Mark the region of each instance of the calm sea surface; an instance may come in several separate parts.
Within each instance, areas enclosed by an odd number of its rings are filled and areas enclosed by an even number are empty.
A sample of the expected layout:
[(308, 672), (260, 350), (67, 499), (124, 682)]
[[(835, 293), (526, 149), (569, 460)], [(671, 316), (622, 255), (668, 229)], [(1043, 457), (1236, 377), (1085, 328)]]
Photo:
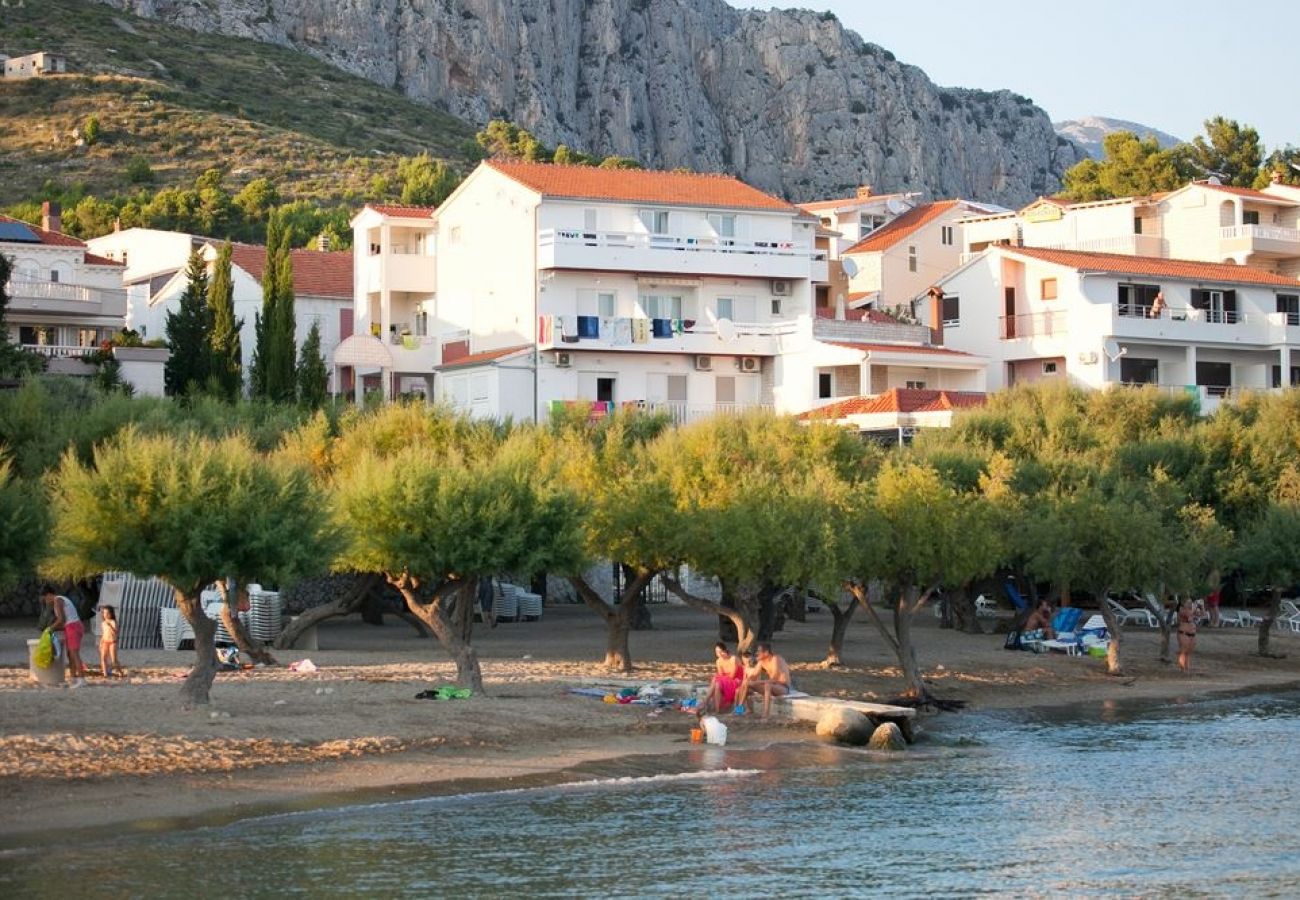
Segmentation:
[(585, 783), (490, 794), (431, 798), (266, 817), (223, 826), (0, 854), (0, 897), (498, 896), (964, 896), (986, 893), (1019, 895), (1296, 896), (1300, 893), (1300, 694), (1129, 710), (1111, 707), (1009, 717), (945, 716), (905, 757), (885, 758), (827, 747), (786, 745), (757, 750), (691, 748), (674, 757), (624, 761), (583, 772)]

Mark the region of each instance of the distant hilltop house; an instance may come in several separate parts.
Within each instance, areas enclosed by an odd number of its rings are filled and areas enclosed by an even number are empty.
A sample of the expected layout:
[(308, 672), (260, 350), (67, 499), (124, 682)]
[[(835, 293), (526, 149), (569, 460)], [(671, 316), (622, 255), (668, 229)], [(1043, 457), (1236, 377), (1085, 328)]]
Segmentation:
[(65, 56), (45, 51), (39, 51), (22, 56), (3, 58), (4, 68), (4, 77), (8, 79), (18, 79), (53, 74), (65, 74), (68, 70)]

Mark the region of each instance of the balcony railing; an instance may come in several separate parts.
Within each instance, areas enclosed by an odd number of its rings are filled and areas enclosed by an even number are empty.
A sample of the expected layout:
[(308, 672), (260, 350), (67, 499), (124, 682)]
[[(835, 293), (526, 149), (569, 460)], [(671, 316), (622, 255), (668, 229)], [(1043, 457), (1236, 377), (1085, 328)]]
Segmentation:
[(1067, 320), (1065, 310), (1051, 310), (1042, 312), (999, 317), (1000, 339), (1005, 340), (1034, 337), (1049, 337), (1066, 334)]
[(1296, 229), (1269, 225), (1237, 225), (1222, 227), (1220, 231), (1221, 239), (1226, 240), (1245, 238), (1300, 244), (1300, 230)]
[(1165, 255), (1162, 238), (1157, 235), (1131, 234), (1087, 239), (1081, 239), (1048, 245), (1045, 249), (1063, 250), (1085, 252), (1111, 253), (1129, 256), (1137, 256), (1160, 257)]
[(622, 402), (579, 400), (555, 400), (550, 403), (551, 414), (558, 414), (565, 411), (585, 414), (589, 420), (596, 421), (618, 411), (631, 411), (667, 414), (676, 425), (717, 416), (737, 416), (759, 411), (771, 412), (773, 408), (771, 404), (728, 402), (708, 404), (697, 404), (644, 401), (626, 401)]
[(126, 298), (125, 289), (102, 288), (63, 282), (44, 281), (13, 278), (9, 282), (7, 292), (10, 297), (34, 300), (53, 300), (101, 304), (115, 301), (124, 305)]
[(23, 344), (20, 349), (33, 353), (52, 358), (81, 358), (94, 352), (99, 348), (92, 346), (52, 345), (44, 344)]
[(793, 241), (745, 240), (712, 236), (653, 235), (635, 232), (602, 232), (547, 228), (538, 234), (538, 264), (541, 269), (562, 268), (702, 273), (787, 280), (808, 279), (814, 275), (825, 278), (826, 253), (807, 244)]
[(585, 232), (576, 230), (550, 229), (539, 232), (539, 246), (544, 247), (561, 244), (596, 247), (627, 248), (647, 247), (660, 250), (694, 252), (709, 252), (786, 257), (803, 257), (826, 260), (826, 253), (795, 242), (765, 241), (750, 241), (712, 236), (691, 237), (672, 235), (654, 235), (631, 232)]
[(1161, 319), (1175, 321), (1205, 322), (1212, 324), (1228, 324), (1233, 325), (1243, 323), (1248, 320), (1247, 314), (1235, 310), (1223, 309), (1207, 309), (1191, 307), (1179, 307), (1165, 306), (1158, 309), (1152, 305), (1122, 303), (1117, 306), (1117, 313), (1122, 318)]

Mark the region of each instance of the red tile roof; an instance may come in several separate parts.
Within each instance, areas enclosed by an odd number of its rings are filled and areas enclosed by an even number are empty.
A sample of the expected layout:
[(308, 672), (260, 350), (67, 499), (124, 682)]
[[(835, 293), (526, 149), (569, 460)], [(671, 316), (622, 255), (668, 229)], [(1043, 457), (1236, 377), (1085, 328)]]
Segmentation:
[[(48, 230), (28, 222), (5, 215), (0, 215), (0, 222), (9, 222), (24, 225), (37, 237), (40, 243), (51, 246), (85, 249), (85, 243), (77, 238), (58, 232)], [(86, 252), (83, 256), (83, 261), (88, 265), (121, 266), (125, 265), (107, 258)]]
[(1148, 276), (1200, 282), (1223, 282), (1294, 287), (1300, 284), (1296, 278), (1249, 267), (1187, 260), (1156, 258), (1091, 252), (1022, 247), (1004, 247), (1005, 252), (1073, 268), (1111, 273)]
[[(291, 254), (294, 276), (294, 290), (296, 295), (337, 298), (351, 298), (353, 294), (353, 254), (349, 251), (324, 252), (306, 249), (292, 249)], [(232, 262), (258, 281), (262, 279), (265, 263), (265, 247), (260, 245), (232, 244)]]
[(1269, 201), (1274, 203), (1281, 202), (1289, 202), (1287, 198), (1253, 189), (1220, 184), (1218, 185), (1205, 182), (1195, 182), (1197, 186), (1217, 191), (1224, 192), (1248, 198)]
[(483, 163), (528, 188), (548, 197), (662, 204), (697, 207), (763, 209), (798, 214), (800, 210), (783, 200), (744, 183), (729, 175), (672, 172), (649, 170), (609, 169), (587, 166), (493, 160)]
[[(865, 351), (911, 353), (953, 356), (973, 358), (972, 354), (939, 346), (911, 344), (869, 343), (827, 340), (822, 342), (830, 345)], [(889, 324), (898, 324), (896, 320), (891, 319)]]
[(950, 210), (958, 204), (958, 200), (946, 200), (917, 206), (887, 223), (844, 251), (844, 255), (856, 253), (883, 251), (893, 247), (910, 235)]
[(415, 218), (431, 218), (436, 211), (436, 207), (422, 206), (408, 206), (389, 204), (377, 204), (367, 203), (365, 207), (390, 217)]
[(804, 412), (797, 417), (803, 420), (835, 420), (857, 415), (889, 413), (904, 413), (936, 412), (977, 407), (985, 404), (987, 395), (981, 392), (973, 392), (926, 389), (896, 388), (878, 395), (852, 397)]
[(505, 357), (531, 348), (532, 344), (526, 344), (480, 352), (461, 357), (453, 362), (446, 363), (438, 367), (441, 370), (478, 365)]

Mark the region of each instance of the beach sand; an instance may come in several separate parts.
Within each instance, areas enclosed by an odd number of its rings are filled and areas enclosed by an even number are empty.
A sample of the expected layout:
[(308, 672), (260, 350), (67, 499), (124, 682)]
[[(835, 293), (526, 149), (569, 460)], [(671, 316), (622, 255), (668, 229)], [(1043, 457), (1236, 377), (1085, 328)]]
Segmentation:
[[(46, 832), (83, 828), (94, 832), (220, 821), (275, 810), (457, 790), (484, 790), (563, 779), (565, 770), (591, 761), (680, 750), (694, 719), (678, 711), (612, 705), (567, 693), (583, 679), (603, 677), (604, 624), (583, 606), (548, 607), (542, 622), (504, 624), (474, 633), (489, 696), (446, 702), (413, 699), (417, 692), (453, 678), (454, 669), (433, 639), (420, 639), (408, 625), (390, 617), (383, 626), (365, 625), (356, 616), (320, 626), (320, 650), (275, 652), (281, 664), (309, 657), (320, 669), (312, 674), (296, 674), (281, 666), (218, 674), (209, 709), (182, 710), (178, 686), (193, 659), (192, 651), (122, 651), (127, 679), (94, 678), (82, 689), (40, 687), (28, 675), (26, 639), (36, 636), (33, 622), (0, 623), (0, 846), (39, 844)], [(1139, 628), (1125, 632), (1125, 678), (1107, 677), (1100, 659), (1004, 651), (1002, 634), (970, 635), (939, 629), (931, 614), (917, 617), (917, 656), (935, 693), (979, 710), (1140, 699), (1175, 700), (1228, 691), (1278, 689), (1300, 680), (1300, 656), (1270, 661), (1254, 655), (1255, 629), (1203, 629), (1191, 676), (1157, 661), (1158, 634)], [(791, 663), (798, 687), (812, 694), (887, 702), (904, 687), (884, 641), (867, 621), (854, 621), (845, 646), (845, 667), (829, 670), (820, 667), (830, 632), (829, 613), (788, 624), (773, 643)], [(711, 618), (681, 607), (654, 607), (655, 629), (631, 635), (637, 679), (649, 683), (668, 678), (708, 680), (716, 629)], [(730, 744), (757, 746), (775, 739), (812, 738), (808, 725), (729, 718)], [(1300, 639), (1287, 633), (1274, 636), (1275, 649), (1300, 653)]]

